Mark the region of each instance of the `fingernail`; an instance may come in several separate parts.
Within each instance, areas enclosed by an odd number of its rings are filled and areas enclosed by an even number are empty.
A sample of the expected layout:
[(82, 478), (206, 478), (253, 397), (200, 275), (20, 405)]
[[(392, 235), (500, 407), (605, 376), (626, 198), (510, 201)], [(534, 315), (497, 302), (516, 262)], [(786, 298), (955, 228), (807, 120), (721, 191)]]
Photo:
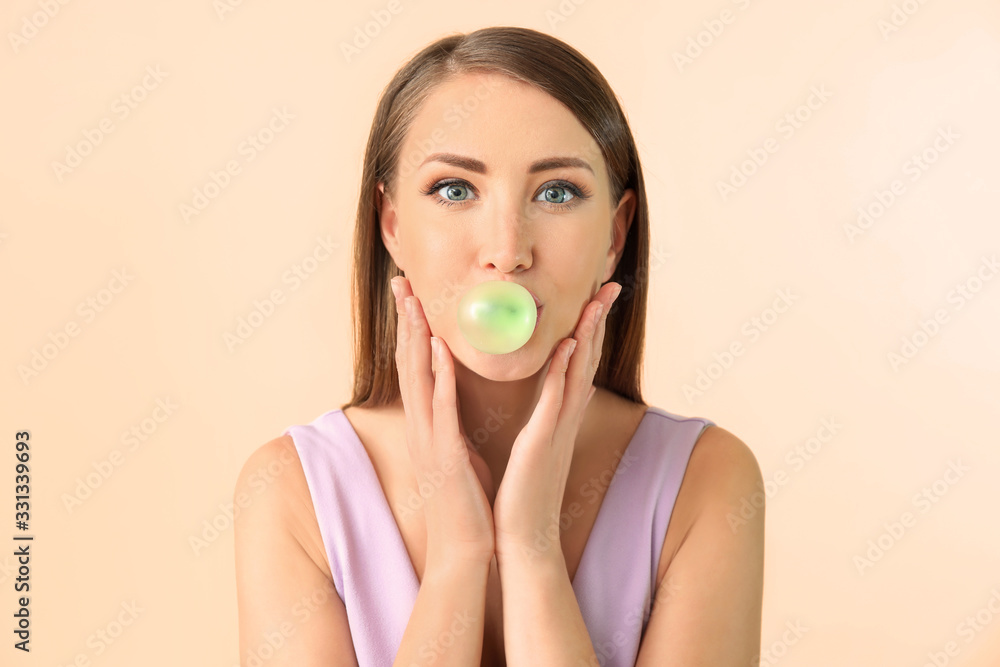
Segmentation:
[(616, 300), (620, 293), (622, 289), (622, 285), (618, 284), (612, 298), (612, 304)]
[(430, 340), (431, 340), (432, 352), (432, 357), (435, 368), (439, 366), (441, 359), (440, 345), (438, 339), (432, 336)]
[(412, 319), (414, 316), (413, 296), (408, 296), (405, 300), (405, 307), (408, 318)]
[(594, 319), (594, 324), (597, 324), (599, 322), (604, 309), (604, 305), (600, 303), (595, 312)]
[(391, 287), (394, 297), (398, 300), (399, 296), (399, 292), (396, 277), (394, 277), (390, 282)]

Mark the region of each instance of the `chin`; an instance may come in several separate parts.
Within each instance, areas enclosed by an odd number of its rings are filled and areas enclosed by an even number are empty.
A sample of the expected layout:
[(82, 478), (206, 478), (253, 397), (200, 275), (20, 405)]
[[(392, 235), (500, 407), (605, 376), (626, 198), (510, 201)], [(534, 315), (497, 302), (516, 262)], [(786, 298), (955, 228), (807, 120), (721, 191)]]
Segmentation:
[(456, 350), (455, 363), (475, 373), (485, 379), (498, 382), (506, 382), (522, 380), (534, 376), (544, 369), (554, 352), (554, 346), (546, 351), (542, 349), (540, 340), (534, 336), (520, 348), (507, 354), (495, 355), (482, 352), (473, 347), (463, 340), (462, 350)]

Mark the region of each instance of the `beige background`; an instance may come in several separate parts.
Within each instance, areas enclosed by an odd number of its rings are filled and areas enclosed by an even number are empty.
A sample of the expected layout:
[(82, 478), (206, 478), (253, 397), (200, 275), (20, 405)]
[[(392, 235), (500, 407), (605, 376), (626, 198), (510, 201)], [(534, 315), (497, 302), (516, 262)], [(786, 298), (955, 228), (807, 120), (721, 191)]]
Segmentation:
[[(349, 397), (349, 258), (361, 159), (378, 93), (407, 57), (443, 34), (508, 23), (551, 32), (591, 57), (620, 96), (641, 151), (651, 206), (653, 256), (644, 391), (646, 402), (679, 414), (709, 417), (749, 443), (769, 481), (763, 643), (773, 665), (923, 665), (953, 642), (949, 665), (985, 667), (1000, 660), (1000, 610), (997, 417), (1000, 403), (1000, 281), (985, 262), (999, 254), (1000, 7), (990, 0), (878, 2), (521, 2), (485, 5), (399, 0), (399, 12), (351, 59), (341, 51), (386, 3), (163, 2), (4, 2), (0, 56), (0, 277), (3, 314), (0, 515), (13, 519), (14, 432), (30, 429), (32, 447), (32, 654), (15, 651), (7, 628), (0, 663), (39, 665), (237, 665), (237, 624), (231, 523), (226, 513), (237, 473), (251, 451), (293, 423), (306, 423)], [(4, 523), (0, 561), (0, 611), (9, 629), (15, 602), (12, 520)], [(235, 348), (225, 338), (275, 289), (284, 300)], [(241, 169), (196, 216), (181, 212), (230, 160)], [(725, 197), (718, 186), (767, 145), (766, 161)], [(54, 167), (89, 135), (102, 141), (71, 170)], [(849, 236), (861, 206), (878, 211), (878, 197), (894, 200), (873, 223)], [(258, 132), (272, 141), (250, 160), (241, 143)], [(75, 507), (65, 503), (89, 477), (100, 484)], [(96, 641), (98, 630), (116, 632), (119, 617), (132, 621), (109, 646)], [(900, 366), (889, 359), (915, 337), (920, 350)], [(872, 540), (889, 548), (869, 566), (858, 566)], [(782, 289), (794, 299), (784, 313), (768, 311)], [(701, 372), (712, 375), (700, 395), (684, 394)], [(943, 321), (931, 337), (917, 333), (939, 310)], [(914, 518), (897, 539), (887, 531), (907, 513)], [(285, 280), (296, 265), (313, 270), (303, 282)], [(276, 110), (294, 117), (266, 136)], [(743, 351), (723, 368), (724, 353), (736, 342)], [(808, 462), (794, 453), (814, 439)], [(770, 323), (752, 338), (755, 316)], [(927, 486), (936, 502), (914, 498)], [(798, 112), (798, 129), (782, 122)]]

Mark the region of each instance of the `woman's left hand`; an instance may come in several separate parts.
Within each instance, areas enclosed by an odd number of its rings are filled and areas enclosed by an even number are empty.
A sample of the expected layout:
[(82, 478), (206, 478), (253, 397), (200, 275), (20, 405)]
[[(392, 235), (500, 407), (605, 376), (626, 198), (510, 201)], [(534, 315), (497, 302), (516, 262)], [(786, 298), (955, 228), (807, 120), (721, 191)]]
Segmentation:
[[(562, 558), (560, 534), (560, 516), (576, 439), (585, 409), (595, 390), (592, 384), (600, 361), (607, 314), (620, 291), (620, 284), (609, 283), (603, 286), (584, 310), (572, 337), (561, 341), (550, 359), (541, 394), (530, 418), (513, 443), (511, 454), (493, 505), (496, 556), (499, 563), (505, 558), (519, 558), (533, 561), (537, 558)], [(594, 315), (602, 305), (604, 309), (594, 323)], [(571, 354), (567, 365), (567, 353)]]

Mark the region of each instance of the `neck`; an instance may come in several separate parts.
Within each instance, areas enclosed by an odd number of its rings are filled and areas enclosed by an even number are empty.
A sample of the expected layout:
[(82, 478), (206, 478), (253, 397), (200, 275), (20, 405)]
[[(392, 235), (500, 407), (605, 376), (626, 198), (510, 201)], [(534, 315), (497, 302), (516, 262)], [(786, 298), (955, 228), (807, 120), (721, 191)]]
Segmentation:
[(548, 362), (535, 374), (518, 380), (506, 381), (496, 381), (485, 378), (455, 360), (456, 390), (460, 412), (459, 417), (472, 447), (482, 457), (489, 467), (495, 488), (499, 485), (507, 466), (515, 439), (529, 420), (541, 395), (544, 379), (549, 367)]

